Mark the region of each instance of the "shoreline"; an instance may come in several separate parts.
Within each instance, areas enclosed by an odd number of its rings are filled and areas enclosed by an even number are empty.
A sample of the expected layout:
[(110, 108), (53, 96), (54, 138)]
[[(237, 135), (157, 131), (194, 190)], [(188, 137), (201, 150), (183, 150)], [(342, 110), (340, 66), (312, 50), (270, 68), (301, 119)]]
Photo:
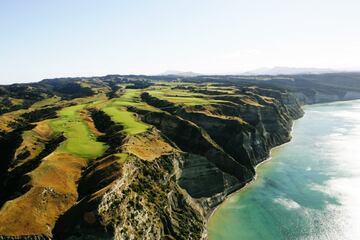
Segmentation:
[[(250, 189), (246, 186), (238, 191), (239, 195), (231, 195), (215, 209), (212, 215), (213, 219), (208, 219), (208, 239), (212, 240), (217, 239), (237, 238), (254, 239), (265, 237), (271, 239), (289, 238), (296, 239), (304, 236), (325, 238), (332, 234), (339, 240), (356, 234), (356, 211), (348, 213), (348, 209), (356, 208), (356, 201), (346, 201), (359, 196), (354, 191), (356, 184), (352, 180), (356, 175), (359, 166), (356, 157), (350, 153), (356, 150), (356, 141), (360, 135), (357, 127), (360, 100), (327, 104), (321, 104), (307, 107), (302, 121), (295, 121), (293, 127), (291, 145), (285, 145), (286, 143), (272, 149), (271, 156), (266, 162), (272, 159), (273, 164), (257, 169), (258, 180)], [(339, 131), (342, 135), (326, 138), (336, 132), (346, 123), (346, 131)], [(344, 231), (343, 221), (350, 216), (355, 216), (349, 223)], [(349, 187), (339, 189), (337, 180)], [(329, 159), (328, 152), (334, 153), (334, 158)], [(304, 213), (307, 209), (316, 209), (316, 211)], [(324, 228), (317, 228), (318, 223), (323, 223)], [(342, 113), (333, 117), (335, 111), (340, 111)], [(318, 188), (311, 189), (313, 183), (317, 184)], [(321, 146), (314, 145), (314, 141), (320, 142)], [(347, 159), (346, 165), (343, 165), (345, 155)], [(334, 217), (329, 225), (329, 216)], [(328, 199), (334, 199), (334, 203), (329, 203)], [(337, 145), (337, 141), (341, 141), (341, 146)], [(346, 166), (353, 166), (350, 171)], [(338, 214), (333, 215), (335, 209)], [(270, 184), (266, 184), (267, 180)]]
[(209, 216), (208, 216), (206, 224), (206, 238), (204, 239), (208, 240), (208, 226), (210, 218), (214, 215), (216, 211), (232, 197), (236, 194), (237, 194), (244, 190), (250, 186), (257, 180), (258, 173), (256, 172), (257, 168), (269, 162), (273, 157), (272, 155), (274, 150), (281, 148), (292, 142), (293, 137), (293, 133), (294, 127), (297, 121), (304, 117), (302, 115), (302, 117), (298, 119), (293, 121), (290, 132), (290, 140), (284, 143), (274, 147), (270, 149), (269, 153), (269, 157), (255, 166), (255, 174), (253, 179), (245, 184), (245, 185), (241, 187), (237, 190), (233, 192), (226, 196), (224, 200), (214, 208)]
[(269, 162), (273, 157), (272, 155), (274, 150), (283, 147), (292, 142), (293, 137), (293, 133), (294, 127), (297, 121), (303, 118), (306, 113), (306, 111), (307, 107), (312, 106), (319, 106), (331, 104), (331, 105), (336, 104), (346, 103), (352, 101), (360, 101), (360, 99), (351, 99), (347, 100), (343, 100), (327, 102), (320, 103), (306, 104), (302, 105), (301, 107), (304, 111), (304, 115), (298, 119), (294, 120), (291, 127), (290, 134), (290, 139), (289, 141), (274, 147), (270, 149), (269, 153), (269, 157), (255, 166), (255, 174), (253, 179), (235, 191), (226, 196), (224, 200), (214, 208), (210, 214), (208, 216), (206, 220), (206, 238), (204, 239), (208, 240), (208, 226), (210, 218), (214, 215), (216, 211), (232, 197), (236, 194), (238, 194), (242, 191), (247, 189), (253, 183), (256, 181), (258, 174), (256, 170), (257, 170), (257, 168)]

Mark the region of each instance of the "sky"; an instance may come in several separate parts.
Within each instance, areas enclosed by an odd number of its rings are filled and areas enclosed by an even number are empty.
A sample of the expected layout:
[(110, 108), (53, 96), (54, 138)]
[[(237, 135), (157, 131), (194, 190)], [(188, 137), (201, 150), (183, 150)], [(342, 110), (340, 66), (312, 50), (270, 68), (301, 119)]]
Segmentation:
[(158, 74), (168, 70), (191, 71), (199, 73), (237, 73), (258, 68), (279, 66), (300, 67), (329, 68), (343, 70), (360, 70), (360, 1), (356, 0), (126, 0), (0, 0), (0, 84), (38, 81), (45, 78), (81, 76), (95, 76), (111, 74)]

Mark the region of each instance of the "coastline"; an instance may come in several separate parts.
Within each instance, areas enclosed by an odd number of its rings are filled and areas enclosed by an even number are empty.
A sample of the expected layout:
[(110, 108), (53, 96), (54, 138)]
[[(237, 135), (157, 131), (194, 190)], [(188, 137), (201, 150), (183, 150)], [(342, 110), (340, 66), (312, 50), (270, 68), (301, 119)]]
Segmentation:
[[(269, 156), (269, 157), (255, 166), (255, 175), (253, 179), (238, 189), (226, 196), (224, 200), (214, 208), (210, 214), (208, 216), (207, 221), (207, 225), (208, 227), (209, 220), (214, 214), (222, 204), (223, 204), (230, 199), (229, 198), (245, 189), (254, 182), (256, 181), (258, 175), (257, 171), (256, 173), (257, 168), (270, 161), (273, 157), (272, 155), (273, 151), (277, 149), (285, 146), (290, 143), (291, 143), (293, 136), (293, 130), (295, 125), (297, 121), (304, 117), (302, 115), (302, 117), (293, 121), (290, 132), (290, 140), (284, 143), (274, 147), (270, 149)], [(343, 100), (327, 102), (309, 104), (305, 104), (300, 107), (304, 110), (304, 116), (306, 113), (305, 111), (307, 107), (312, 106), (318, 106), (332, 104), (339, 104), (348, 102), (353, 101), (360, 101), (360, 99), (351, 99), (347, 100)]]
[[(305, 108), (306, 114), (302, 121), (296, 122), (292, 131), (292, 140), (290, 145), (281, 145), (272, 149), (271, 157), (274, 162), (258, 169), (257, 182), (250, 188), (245, 187), (243, 192), (238, 191), (239, 195), (229, 195), (226, 203), (214, 211), (214, 215), (208, 222), (208, 239), (212, 240), (219, 239), (296, 239), (306, 236), (313, 238), (325, 239), (329, 236), (333, 236), (337, 239), (351, 239), (360, 232), (355, 230), (357, 225), (356, 200), (359, 196), (356, 192), (359, 165), (356, 156), (352, 154), (357, 148), (356, 142), (360, 135), (358, 123), (360, 114), (359, 100), (334, 103)], [(342, 113), (333, 115), (336, 110)], [(314, 145), (314, 141), (321, 144)], [(345, 221), (348, 225), (344, 226)]]
[(296, 122), (303, 117), (293, 121), (290, 132), (290, 140), (284, 143), (274, 147), (270, 149), (269, 153), (269, 157), (255, 166), (255, 173), (254, 178), (250, 181), (248, 182), (237, 190), (231, 193), (225, 197), (225, 199), (212, 210), (211, 214), (209, 214), (207, 219), (206, 226), (206, 235), (205, 239), (209, 240), (208, 235), (208, 226), (210, 218), (214, 215), (216, 211), (232, 197), (236, 194), (239, 194), (240, 192), (245, 190), (254, 183), (257, 179), (258, 174), (256, 170), (257, 170), (257, 168), (262, 166), (270, 161), (273, 157), (272, 155), (274, 150), (281, 148), (292, 142), (293, 136), (293, 130), (296, 123)]

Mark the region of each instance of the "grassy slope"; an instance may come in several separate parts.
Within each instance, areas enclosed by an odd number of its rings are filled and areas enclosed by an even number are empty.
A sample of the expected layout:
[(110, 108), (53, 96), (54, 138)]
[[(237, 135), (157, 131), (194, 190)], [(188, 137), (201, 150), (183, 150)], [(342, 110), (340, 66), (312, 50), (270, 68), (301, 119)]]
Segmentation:
[(31, 182), (32, 188), (25, 194), (13, 200), (9, 201), (1, 208), (0, 215), (0, 235), (11, 235), (18, 236), (22, 235), (45, 234), (50, 236), (52, 228), (57, 218), (73, 205), (76, 201), (78, 196), (77, 189), (77, 183), (81, 175), (82, 169), (87, 165), (87, 161), (100, 156), (106, 150), (106, 146), (102, 143), (96, 141), (96, 135), (90, 130), (88, 125), (82, 117), (80, 111), (86, 107), (89, 102), (93, 102), (98, 98), (90, 99), (77, 99), (78, 105), (65, 108), (58, 112), (58, 118), (44, 121), (37, 123), (38, 127), (33, 130), (27, 132), (23, 135), (30, 138), (34, 135), (39, 134), (49, 136), (58, 133), (63, 133), (67, 139), (52, 153), (42, 160), (41, 164), (34, 170), (28, 174), (31, 178)]
[(55, 105), (60, 102), (60, 98), (58, 97), (53, 97), (34, 103), (30, 108), (26, 109), (21, 109), (16, 111), (10, 112), (0, 115), (0, 130), (3, 131), (8, 132), (12, 130), (14, 130), (10, 126), (11, 122), (15, 122), (19, 119), (22, 114), (41, 108), (48, 105)]

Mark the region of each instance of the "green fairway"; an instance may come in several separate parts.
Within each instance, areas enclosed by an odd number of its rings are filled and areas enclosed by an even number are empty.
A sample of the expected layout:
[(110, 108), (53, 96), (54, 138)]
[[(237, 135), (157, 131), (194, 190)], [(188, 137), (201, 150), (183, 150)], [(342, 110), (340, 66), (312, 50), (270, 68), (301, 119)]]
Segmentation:
[(126, 111), (126, 109), (119, 107), (113, 107), (109, 106), (111, 107), (106, 107), (102, 109), (103, 111), (109, 115), (112, 119), (114, 121), (121, 124), (124, 128), (124, 132), (128, 134), (133, 135), (146, 131), (149, 127), (150, 126), (146, 124), (141, 122), (136, 118), (135, 114), (130, 112)]
[(189, 91), (173, 89), (169, 88), (162, 88), (164, 89), (160, 89), (147, 91), (149, 94), (157, 98), (161, 99), (177, 104), (181, 104), (190, 106), (197, 105), (205, 105), (209, 104), (222, 102), (226, 102), (227, 101), (213, 99), (209, 99), (206, 95), (198, 93), (189, 92)]
[(152, 107), (140, 101), (139, 96), (142, 93), (138, 90), (128, 89), (125, 94), (118, 98), (112, 99), (102, 110), (112, 118), (112, 120), (120, 124), (124, 127), (124, 131), (126, 134), (133, 135), (146, 131), (150, 126), (144, 123), (137, 119), (135, 114), (131, 112), (127, 111), (126, 107), (133, 106), (142, 109), (153, 109)]
[(96, 142), (96, 137), (90, 130), (87, 125), (84, 121), (79, 115), (79, 111), (86, 107), (86, 104), (82, 104), (74, 106), (65, 108), (58, 113), (59, 118), (50, 121), (50, 125), (54, 132), (60, 133), (64, 133), (66, 140), (60, 146), (58, 150), (71, 153), (88, 159), (92, 159), (97, 157), (101, 155), (107, 148), (105, 144), (100, 142)]

